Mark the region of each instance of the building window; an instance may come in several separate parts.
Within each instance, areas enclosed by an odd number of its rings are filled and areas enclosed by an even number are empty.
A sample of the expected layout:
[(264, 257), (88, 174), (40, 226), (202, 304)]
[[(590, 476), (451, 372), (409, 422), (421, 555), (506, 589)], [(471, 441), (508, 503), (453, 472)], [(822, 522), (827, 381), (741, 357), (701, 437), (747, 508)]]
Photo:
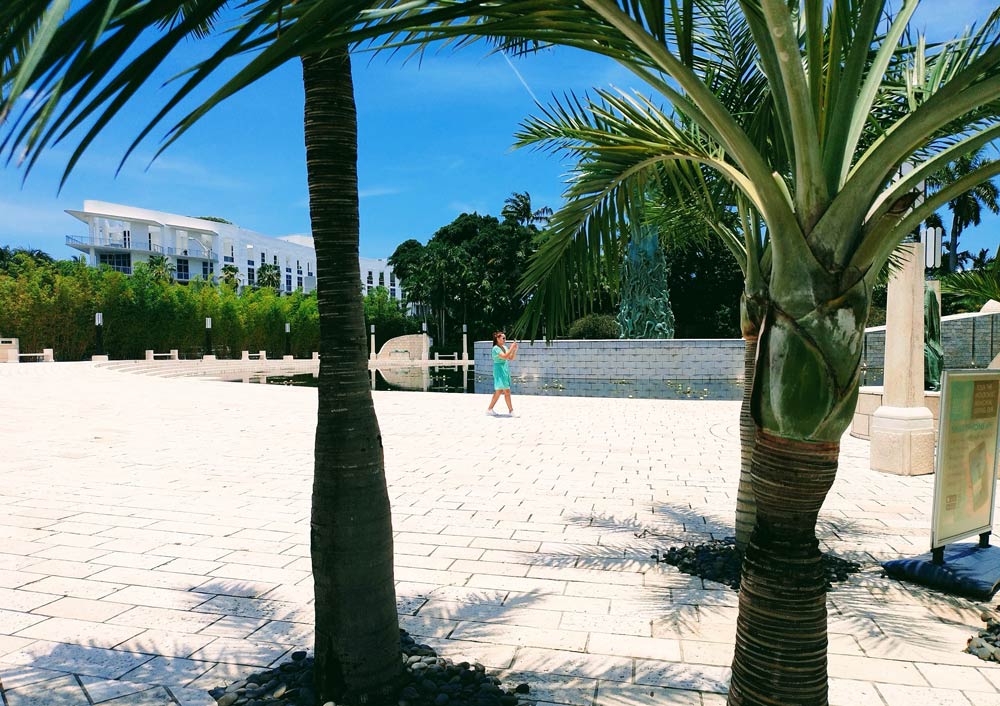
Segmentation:
[(227, 263), (233, 263), (235, 262), (234, 257), (233, 255), (225, 255), (224, 258), (224, 262)]
[(116, 271), (122, 272), (126, 274), (131, 274), (131, 257), (130, 253), (101, 253), (99, 256), (99, 264), (107, 266)]
[(130, 232), (129, 230), (123, 230), (123, 247), (127, 249), (131, 248), (131, 243)]
[(390, 284), (391, 288), (396, 286), (396, 278), (394, 272), (390, 272), (389, 277)]
[(370, 287), (374, 285), (373, 273), (372, 271), (368, 271), (367, 278), (367, 283)]
[(176, 277), (178, 281), (189, 281), (189, 260), (178, 258), (176, 266)]
[(396, 298), (396, 289), (395, 287), (391, 287), (390, 289), (390, 293), (392, 298)]
[(277, 255), (274, 255), (273, 258), (273, 264), (276, 266), (280, 265), (279, 264), (279, 259)]
[(262, 266), (266, 264), (266, 254), (262, 250), (261, 255), (261, 263), (260, 263)]
[(380, 271), (379, 276), (379, 286), (384, 288), (385, 284), (385, 273)]
[(292, 275), (287, 273), (285, 278), (286, 284), (286, 291), (291, 293), (292, 289)]
[(151, 233), (147, 233), (147, 250), (152, 251), (152, 237)]
[(313, 275), (312, 269), (311, 262), (307, 262), (307, 276), (312, 277)]
[(248, 286), (255, 286), (255, 270), (251, 265), (247, 270), (247, 282)]
[(205, 280), (209, 280), (213, 277), (214, 273), (214, 262), (208, 261), (202, 261), (202, 275)]
[(303, 279), (300, 272), (299, 276), (297, 278), (297, 289), (302, 290), (304, 286)]

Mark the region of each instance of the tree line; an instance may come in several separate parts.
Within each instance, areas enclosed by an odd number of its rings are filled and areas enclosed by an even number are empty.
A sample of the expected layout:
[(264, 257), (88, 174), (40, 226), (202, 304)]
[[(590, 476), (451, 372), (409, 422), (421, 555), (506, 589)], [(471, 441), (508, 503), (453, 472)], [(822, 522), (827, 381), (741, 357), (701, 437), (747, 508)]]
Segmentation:
[(102, 312), (104, 350), (112, 359), (141, 359), (148, 348), (160, 352), (177, 349), (182, 357), (192, 358), (206, 354), (205, 318), (212, 318), (211, 351), (221, 357), (239, 357), (242, 350), (267, 351), (269, 356), (281, 356), (285, 349), (284, 323), (291, 325), (291, 348), (295, 357), (308, 357), (319, 348), (319, 322), (316, 295), (297, 293), (282, 296), (270, 288), (242, 289), (195, 279), (185, 286), (155, 275), (155, 271), (143, 262), (135, 264), (131, 277), (107, 268), (90, 268), (81, 260), (55, 260), (44, 254), (8, 252), (10, 256), (0, 263), (0, 335), (18, 338), (21, 351), (34, 352), (53, 347), (57, 360), (82, 360), (96, 353), (95, 313)]

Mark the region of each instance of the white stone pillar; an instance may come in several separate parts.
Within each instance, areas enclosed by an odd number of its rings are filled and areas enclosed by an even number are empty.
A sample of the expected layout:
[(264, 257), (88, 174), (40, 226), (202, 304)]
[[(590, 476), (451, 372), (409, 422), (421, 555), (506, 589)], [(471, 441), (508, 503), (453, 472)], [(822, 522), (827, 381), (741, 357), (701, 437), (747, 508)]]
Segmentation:
[(884, 390), (883, 405), (874, 412), (871, 421), (870, 448), (870, 466), (873, 470), (901, 475), (919, 475), (933, 472), (935, 439), (932, 412), (925, 407), (923, 386), (924, 344), (924, 265), (923, 248), (920, 243), (909, 243), (899, 251), (903, 265), (891, 278), (888, 291), (884, 367)]

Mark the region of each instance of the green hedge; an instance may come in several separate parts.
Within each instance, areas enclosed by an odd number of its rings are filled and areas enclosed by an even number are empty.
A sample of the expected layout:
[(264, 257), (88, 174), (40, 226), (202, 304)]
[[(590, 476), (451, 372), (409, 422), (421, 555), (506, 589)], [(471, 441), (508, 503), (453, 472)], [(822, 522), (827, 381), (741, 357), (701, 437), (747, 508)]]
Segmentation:
[(148, 348), (160, 352), (178, 349), (183, 357), (198, 357), (204, 353), (206, 316), (213, 319), (212, 341), (214, 352), (221, 357), (239, 357), (242, 350), (266, 350), (269, 356), (281, 356), (285, 350), (284, 322), (290, 323), (292, 351), (296, 357), (308, 357), (319, 348), (319, 318), (315, 294), (294, 293), (282, 296), (271, 290), (249, 290), (238, 295), (231, 287), (213, 285), (197, 279), (186, 285), (156, 281), (145, 267), (137, 266), (133, 275), (89, 267), (79, 261), (38, 262), (19, 254), (5, 270), (0, 270), (0, 336), (19, 338), (22, 352), (36, 352), (52, 347), (58, 360), (82, 360), (95, 353), (94, 312), (103, 312), (105, 351), (114, 359), (140, 359)]

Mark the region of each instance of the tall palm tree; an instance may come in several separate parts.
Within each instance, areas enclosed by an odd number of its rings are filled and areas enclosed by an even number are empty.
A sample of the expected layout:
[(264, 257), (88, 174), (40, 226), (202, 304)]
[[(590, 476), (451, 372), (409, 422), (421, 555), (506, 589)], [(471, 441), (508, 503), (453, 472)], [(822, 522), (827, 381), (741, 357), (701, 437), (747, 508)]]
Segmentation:
[(256, 283), (259, 288), (280, 290), (281, 284), (281, 273), (278, 266), (271, 264), (265, 264), (260, 266), (257, 272)]
[(534, 210), (529, 192), (514, 192), (511, 197), (507, 198), (501, 212), (501, 216), (506, 220), (511, 220), (523, 226), (546, 225), (552, 216), (552, 209), (546, 206)]
[[(434, 17), (421, 15), (423, 0), (405, 3), (397, 21), (385, 12), (397, 4), (392, 0), (250, 0), (240, 5), (241, 17), (219, 49), (185, 75), (158, 113), (127, 149), (123, 161), (177, 104), (233, 57), (253, 57), (171, 130), (162, 151), (220, 102), (292, 59), (301, 61), (305, 90), (305, 134), (311, 221), (317, 254), (321, 357), (311, 529), (311, 546), (316, 602), (315, 684), (319, 703), (380, 703), (388, 700), (401, 666), (393, 574), (392, 534), (380, 431), (370, 395), (358, 258), (357, 130), (349, 43)], [(153, 72), (182, 41), (206, 35), (226, 5), (226, 0), (82, 1), (69, 13), (70, 3), (57, 0), (22, 0), (0, 6), (0, 48), (0, 57), (17, 56), (0, 76), (4, 91), (0, 101), (0, 151), (23, 158), (28, 171), (51, 142), (91, 118), (68, 161), (62, 183), (104, 126), (151, 80)], [(370, 11), (377, 22), (355, 32)]]
[[(948, 272), (956, 272), (959, 264), (959, 237), (967, 227), (980, 225), (984, 208), (995, 214), (1000, 213), (1000, 192), (993, 180), (987, 180), (950, 200), (947, 205), (952, 214), (952, 220), (949, 232)], [(961, 155), (937, 174), (928, 179), (928, 185), (933, 188), (948, 185), (977, 170), (981, 169), (991, 161), (984, 155), (985, 149), (980, 148), (968, 154)]]
[[(828, 702), (826, 608), (824, 582), (815, 530), (817, 515), (836, 475), (840, 442), (856, 407), (862, 344), (873, 283), (900, 240), (949, 199), (1000, 172), (1000, 164), (984, 165), (916, 205), (916, 185), (955, 159), (1000, 136), (997, 112), (1000, 102), (1000, 12), (993, 12), (978, 33), (943, 46), (917, 45), (899, 86), (884, 87), (917, 1), (908, 0), (886, 21), (886, 0), (740, 0), (776, 106), (773, 141), (762, 146), (687, 62), (666, 30), (676, 3), (653, 0), (500, 0), (483, 8), (476, 20), (442, 28), (442, 37), (479, 32), (494, 36), (501, 33), (603, 53), (615, 59), (660, 93), (701, 134), (694, 140), (678, 119), (646, 120), (631, 128), (628, 145), (642, 145), (650, 159), (697, 162), (713, 169), (733, 185), (761, 217), (770, 237), (767, 251), (746, 256), (749, 271), (759, 266), (768, 293), (760, 329), (751, 404), (756, 433), (751, 471), (757, 513), (744, 564), (729, 703), (824, 705)], [(874, 110), (889, 129), (867, 140), (864, 127)], [(916, 165), (911, 173), (897, 177), (900, 166), (909, 160)]]
[(152, 279), (159, 282), (173, 283), (176, 271), (176, 267), (167, 256), (155, 254), (149, 257), (147, 263)]

